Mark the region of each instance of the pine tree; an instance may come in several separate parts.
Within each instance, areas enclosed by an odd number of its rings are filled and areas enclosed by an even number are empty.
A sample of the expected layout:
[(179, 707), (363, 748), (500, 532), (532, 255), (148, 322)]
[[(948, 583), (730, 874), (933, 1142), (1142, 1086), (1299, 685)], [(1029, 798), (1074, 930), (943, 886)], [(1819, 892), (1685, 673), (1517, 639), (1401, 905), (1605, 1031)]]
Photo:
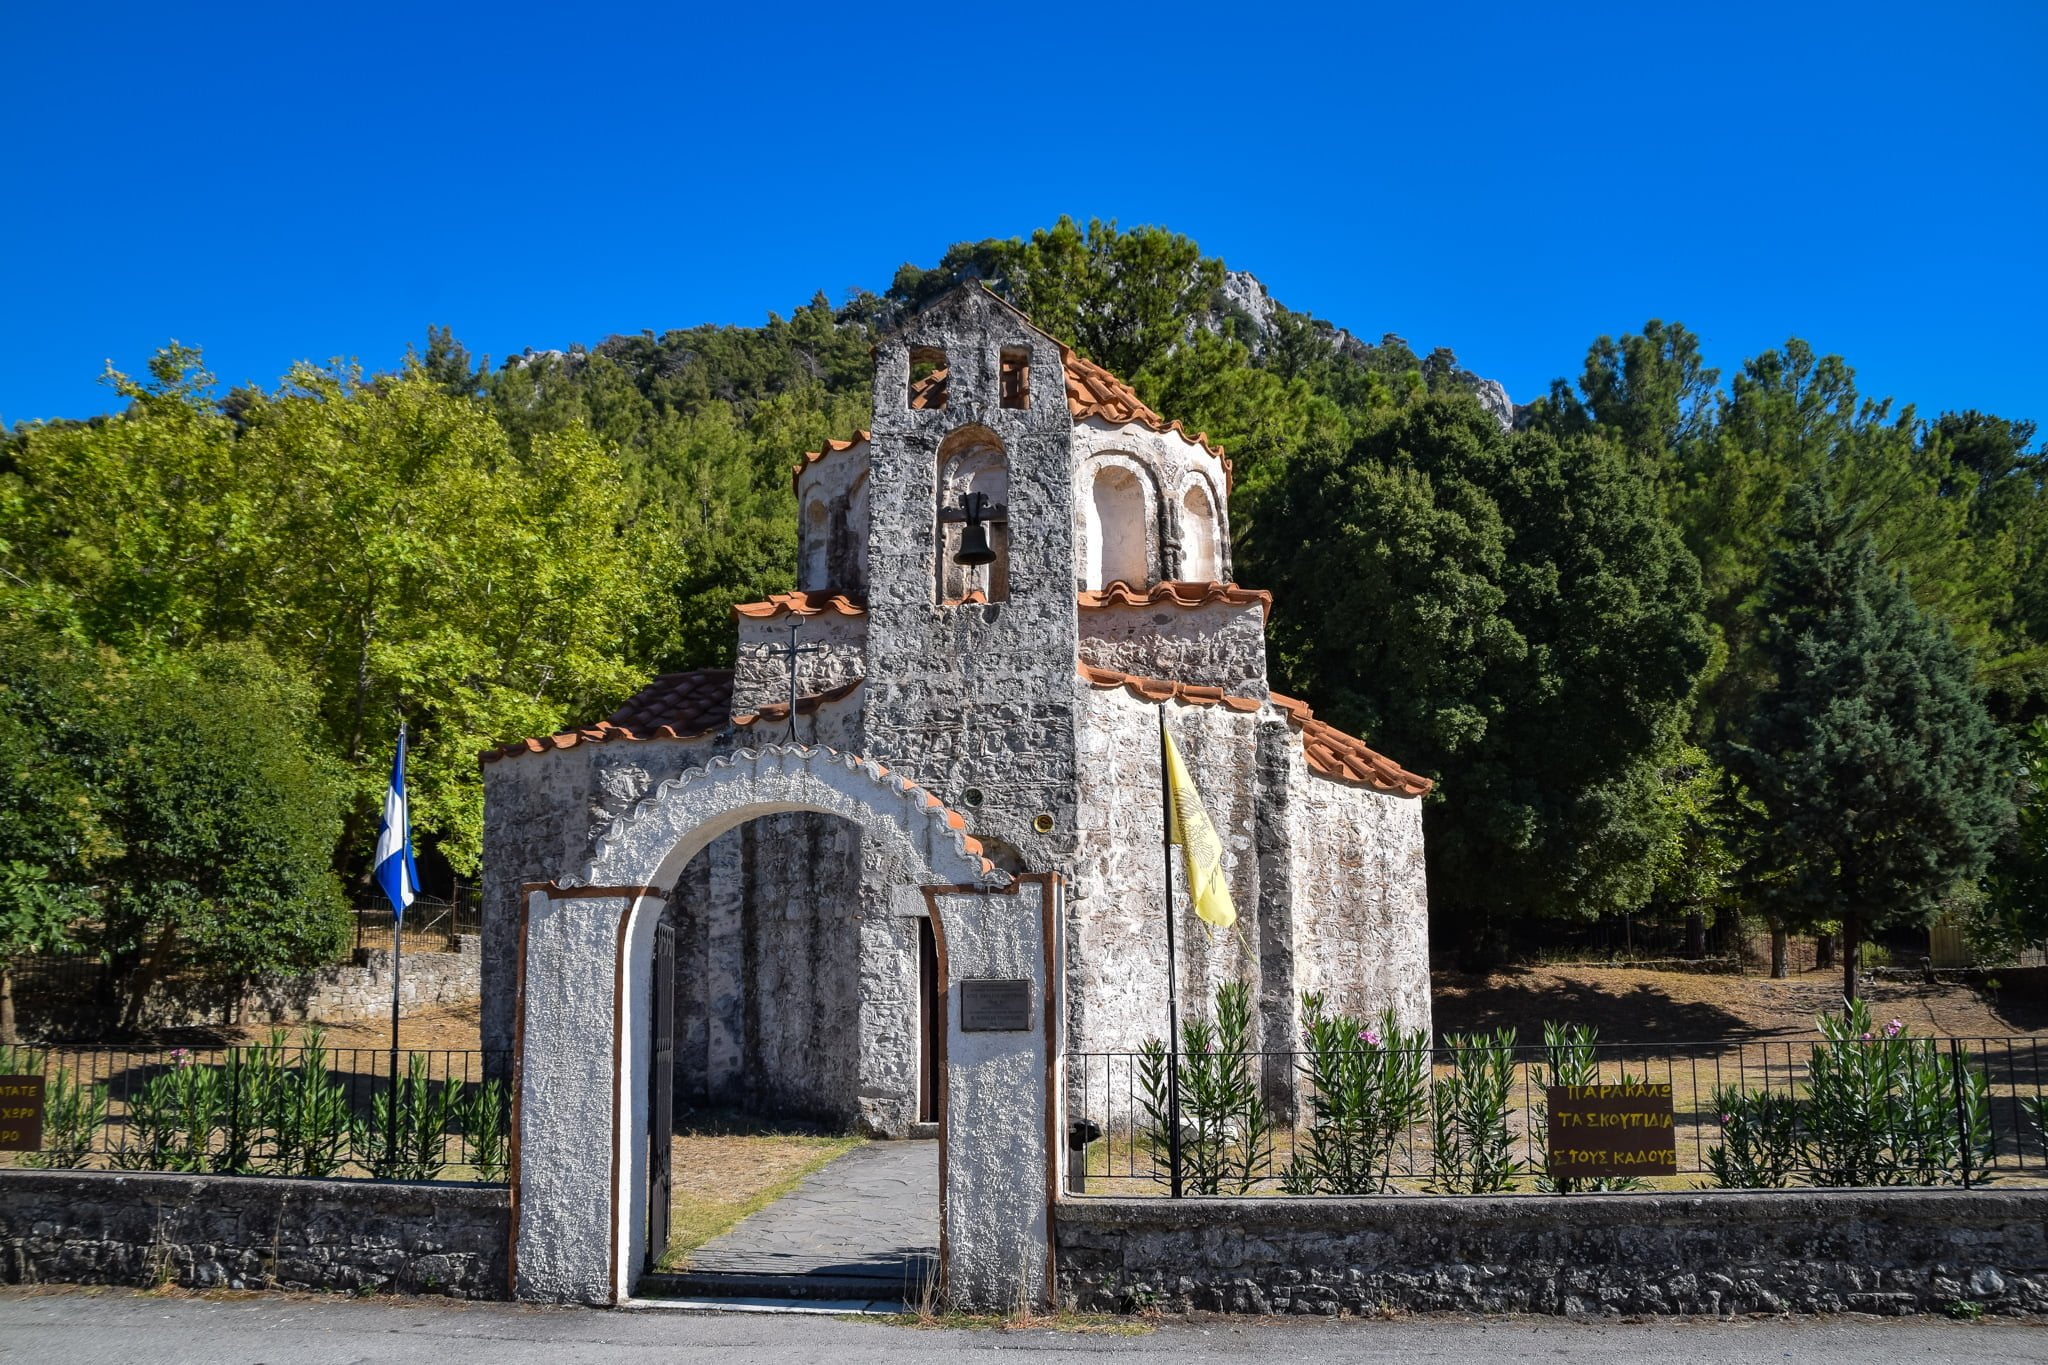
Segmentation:
[(1868, 537), (1852, 534), (1817, 478), (1795, 491), (1764, 590), (1761, 652), (1772, 679), (1757, 695), (1725, 750), (1727, 766), (1747, 786), (1753, 803), (1750, 833), (1781, 922), (1810, 923), (1839, 917), (1843, 927), (1844, 996), (1855, 998), (1862, 936), (1884, 924), (1927, 919), (1947, 892), (1982, 873), (1992, 844), (2013, 815), (2006, 749), (1974, 680), (1974, 662), (1941, 622), (1916, 604), (1903, 577), (1885, 572)]

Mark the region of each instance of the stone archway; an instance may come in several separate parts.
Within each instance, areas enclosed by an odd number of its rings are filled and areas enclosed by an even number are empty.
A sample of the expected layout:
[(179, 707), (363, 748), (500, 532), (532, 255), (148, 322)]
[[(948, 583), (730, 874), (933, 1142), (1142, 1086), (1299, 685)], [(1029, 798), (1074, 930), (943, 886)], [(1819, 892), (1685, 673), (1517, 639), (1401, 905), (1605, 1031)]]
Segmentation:
[[(774, 746), (721, 758), (661, 785), (600, 838), (590, 863), (556, 882), (528, 885), (521, 892), (513, 1158), (513, 1291), (520, 1298), (613, 1305), (630, 1296), (645, 1246), (651, 945), (667, 896), (690, 859), (719, 835), (761, 815), (810, 810), (860, 823), (876, 851), (874, 873), (894, 881), (893, 896), (920, 899), (939, 946), (941, 998), (946, 1008), (946, 1065), (941, 1077), (941, 1261), (944, 1290), (954, 1302), (987, 1307), (1044, 1300), (1051, 1290), (1050, 1201), (1060, 1185), (1058, 1051), (1060, 882), (1050, 874), (1007, 875), (988, 862), (960, 816), (918, 785), (868, 760), (822, 748)], [(1022, 1028), (962, 1030), (958, 983), (986, 979), (1029, 983), (1030, 1010)]]

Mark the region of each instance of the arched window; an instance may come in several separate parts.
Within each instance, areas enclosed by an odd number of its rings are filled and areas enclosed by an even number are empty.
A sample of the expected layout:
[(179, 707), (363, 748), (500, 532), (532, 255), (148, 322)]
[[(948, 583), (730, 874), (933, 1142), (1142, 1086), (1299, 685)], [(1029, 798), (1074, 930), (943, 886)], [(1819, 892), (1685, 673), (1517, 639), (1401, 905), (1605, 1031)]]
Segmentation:
[(1096, 471), (1091, 485), (1084, 573), (1085, 587), (1101, 590), (1119, 579), (1139, 589), (1151, 585), (1147, 539), (1147, 490), (1133, 471), (1121, 465), (1103, 465)]
[(1185, 580), (1208, 582), (1220, 580), (1222, 570), (1219, 535), (1213, 507), (1207, 490), (1198, 483), (1189, 487), (1183, 495), (1181, 511), (1181, 541), (1182, 547), (1180, 577)]
[(828, 506), (823, 500), (814, 498), (806, 508), (802, 530), (802, 558), (799, 587), (805, 590), (819, 590), (834, 586), (829, 580), (829, 553), (832, 531)]
[[(941, 446), (938, 459), (936, 533), (938, 590), (940, 602), (962, 602), (979, 593), (981, 601), (1007, 601), (1009, 547), (1007, 457), (999, 438), (983, 427), (966, 427), (952, 433)], [(968, 495), (981, 493), (985, 529), (995, 560), (983, 566), (964, 566), (955, 562), (965, 528)]]

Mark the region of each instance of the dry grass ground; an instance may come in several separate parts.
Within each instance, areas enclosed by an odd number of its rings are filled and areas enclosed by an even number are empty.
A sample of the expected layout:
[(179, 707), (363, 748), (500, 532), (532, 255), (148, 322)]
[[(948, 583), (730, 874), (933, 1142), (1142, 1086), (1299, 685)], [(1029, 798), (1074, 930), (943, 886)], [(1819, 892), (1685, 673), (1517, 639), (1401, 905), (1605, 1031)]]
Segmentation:
[[(1524, 1043), (1540, 1042), (1544, 1020), (1595, 1026), (1603, 1043), (1672, 1045), (1809, 1038), (1818, 1013), (1841, 1008), (1840, 977), (1833, 969), (1801, 974), (1788, 979), (1578, 966), (1508, 968), (1483, 975), (1439, 971), (1432, 981), (1437, 1032), (1515, 1027)], [(1994, 974), (2000, 989), (1971, 984), (1867, 981), (1864, 992), (1876, 1019), (1900, 1018), (1915, 1034), (1968, 1037), (2048, 1036), (2048, 969), (2028, 968)]]

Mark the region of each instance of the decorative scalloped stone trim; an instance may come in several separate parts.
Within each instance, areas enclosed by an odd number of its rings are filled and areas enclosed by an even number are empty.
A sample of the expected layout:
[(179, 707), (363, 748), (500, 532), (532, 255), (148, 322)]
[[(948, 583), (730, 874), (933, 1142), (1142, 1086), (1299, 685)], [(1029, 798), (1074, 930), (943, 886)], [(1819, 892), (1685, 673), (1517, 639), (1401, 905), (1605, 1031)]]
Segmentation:
[(745, 810), (818, 810), (870, 827), (897, 828), (937, 881), (982, 887), (1002, 887), (1010, 880), (984, 856), (982, 843), (968, 833), (966, 819), (924, 788), (874, 761), (824, 746), (770, 745), (722, 756), (660, 784), (598, 838), (594, 855), (575, 884), (588, 885), (655, 884), (665, 861), (691, 832), (727, 821)]

